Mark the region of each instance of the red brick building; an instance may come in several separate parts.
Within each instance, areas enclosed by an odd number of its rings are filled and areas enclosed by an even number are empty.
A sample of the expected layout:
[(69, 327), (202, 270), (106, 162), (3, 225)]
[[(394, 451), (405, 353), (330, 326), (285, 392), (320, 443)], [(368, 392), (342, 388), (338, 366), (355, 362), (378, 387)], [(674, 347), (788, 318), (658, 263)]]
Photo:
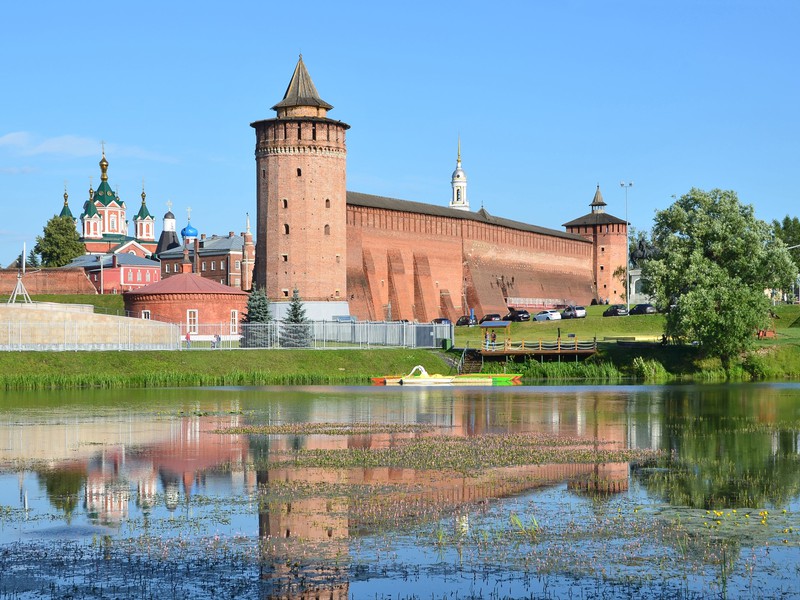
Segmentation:
[(137, 289), (151, 284), (160, 281), (160, 266), (158, 262), (147, 258), (143, 258), (132, 253), (122, 253), (118, 254), (83, 255), (76, 258), (64, 268), (82, 268), (98, 293), (105, 294), (114, 294)]
[(346, 132), (350, 126), (326, 116), (332, 106), (320, 98), (301, 57), (283, 99), (273, 107), (277, 118), (252, 122), (256, 135), (257, 201), (257, 233), (254, 284), (265, 288), (277, 315), (281, 313), (280, 302), (289, 298), (294, 287), (299, 290), (310, 316), (321, 318), (350, 313), (361, 319), (403, 319), (427, 321), (439, 316), (453, 319), (474, 309), (477, 314), (505, 311), (507, 306), (554, 306), (570, 303), (588, 304), (593, 300), (621, 301), (623, 287), (610, 276), (625, 260), (627, 223), (605, 214), (595, 225), (574, 222), (563, 232), (496, 217), (484, 210), (471, 213), (466, 197), (466, 179), (459, 154), (452, 181), (453, 197), (449, 206), (438, 206), (346, 191)]
[(231, 334), (237, 334), (240, 320), (245, 312), (248, 296), (246, 292), (210, 280), (190, 272), (191, 264), (187, 262), (184, 266), (185, 272), (179, 274), (142, 288), (124, 294), (125, 309), (131, 316), (186, 325), (191, 333), (197, 333), (199, 324), (229, 324)]

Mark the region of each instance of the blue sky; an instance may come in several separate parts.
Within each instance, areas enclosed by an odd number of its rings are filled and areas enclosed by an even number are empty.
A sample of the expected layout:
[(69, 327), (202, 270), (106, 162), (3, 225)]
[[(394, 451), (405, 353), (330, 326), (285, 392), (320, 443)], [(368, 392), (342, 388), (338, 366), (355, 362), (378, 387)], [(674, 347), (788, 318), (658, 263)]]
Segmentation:
[(800, 2), (716, 1), (409, 2), (402, 3), (306, 2), (295, 3), (15, 2), (4, 5), (0, 41), (3, 80), (0, 119), (0, 264), (10, 263), (26, 241), (30, 249), (48, 219), (60, 211), (65, 180), (76, 216), (88, 194), (90, 176), (98, 186), (101, 140), (105, 140), (110, 182), (128, 206), (130, 219), (139, 207), (142, 178), (158, 232), (169, 199), (181, 228), (191, 205), (193, 226), (210, 235), (244, 230), (246, 213), (255, 214), (254, 121), (274, 117), (270, 107), (282, 98), (300, 52), (322, 98), (335, 107), (328, 116), (348, 122), (348, 190), (447, 205), (459, 134), (470, 205), (500, 216), (562, 230), (561, 224), (586, 213), (598, 183), (612, 214), (625, 218), (625, 196), (619, 181), (634, 181), (628, 197), (628, 219), (636, 229), (650, 229), (654, 213), (693, 187), (733, 189), (764, 221), (798, 215), (798, 164), (800, 160), (800, 79), (798, 75)]

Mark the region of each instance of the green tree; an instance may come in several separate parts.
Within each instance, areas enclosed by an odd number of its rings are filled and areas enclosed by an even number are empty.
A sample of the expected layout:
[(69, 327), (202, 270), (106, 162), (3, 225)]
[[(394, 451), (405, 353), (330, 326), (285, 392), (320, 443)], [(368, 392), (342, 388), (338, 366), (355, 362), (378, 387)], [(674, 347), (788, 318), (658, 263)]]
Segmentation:
[(42, 257), (42, 265), (46, 267), (59, 267), (67, 264), (78, 256), (85, 254), (86, 250), (81, 241), (72, 218), (68, 217), (54, 216), (45, 225), (42, 236), (37, 236), (37, 241), (33, 251)]
[(305, 309), (301, 300), (298, 289), (294, 288), (293, 292), (287, 313), (283, 320), (283, 326), (281, 332), (281, 345), (285, 347), (305, 347), (309, 345), (310, 341), (310, 328)]
[(793, 279), (795, 270), (784, 244), (776, 237), (768, 224), (755, 218), (752, 206), (741, 204), (735, 192), (715, 189), (708, 192), (693, 188), (667, 209), (656, 213), (653, 240), (660, 254), (644, 263), (643, 274), (658, 304), (670, 307), (666, 320), (665, 333), (669, 337), (699, 342), (705, 355), (719, 357), (727, 371), (733, 357), (750, 347), (754, 340), (756, 331), (767, 326), (769, 315), (769, 300), (764, 290), (786, 288)]
[(251, 292), (247, 304), (247, 310), (242, 320), (244, 327), (242, 343), (245, 347), (269, 347), (270, 345), (272, 327), (269, 325), (273, 319), (270, 308), (269, 301), (263, 288), (257, 288)]
[(27, 261), (27, 267), (40, 267), (40, 262), (38, 256), (35, 250), (32, 248), (28, 254)]
[(774, 220), (772, 224), (776, 235), (785, 243), (787, 247), (799, 246), (789, 251), (795, 264), (796, 268), (800, 268), (800, 220), (796, 217), (790, 218), (787, 214), (781, 222)]

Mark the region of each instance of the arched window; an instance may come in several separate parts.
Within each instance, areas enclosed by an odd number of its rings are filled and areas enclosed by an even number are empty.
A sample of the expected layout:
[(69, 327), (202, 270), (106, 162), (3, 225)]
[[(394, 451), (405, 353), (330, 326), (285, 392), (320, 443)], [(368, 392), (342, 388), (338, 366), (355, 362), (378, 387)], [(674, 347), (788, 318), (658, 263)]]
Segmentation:
[(330, 208), (330, 199), (326, 199), (325, 202), (325, 208)]
[(302, 124), (300, 123), (298, 123), (297, 130), (297, 137), (299, 141), (302, 137)]
[(326, 224), (324, 227), (324, 235), (330, 235), (330, 225)]
[(302, 172), (301, 168), (297, 168), (297, 176), (300, 177), (302, 176)]
[(288, 235), (289, 233), (289, 226), (288, 224), (284, 224), (284, 234)]
[(288, 200), (284, 198), (281, 202), (282, 206), (284, 209), (288, 208)]

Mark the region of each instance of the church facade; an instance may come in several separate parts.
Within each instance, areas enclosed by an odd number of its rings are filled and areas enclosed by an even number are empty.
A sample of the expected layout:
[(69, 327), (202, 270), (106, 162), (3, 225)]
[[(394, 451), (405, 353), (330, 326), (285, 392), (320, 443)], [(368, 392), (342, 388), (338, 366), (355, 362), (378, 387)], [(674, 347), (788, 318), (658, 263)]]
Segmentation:
[(88, 199), (84, 202), (82, 211), (78, 219), (74, 218), (69, 206), (67, 192), (64, 193), (64, 204), (60, 213), (60, 217), (68, 217), (76, 221), (81, 233), (80, 238), (86, 249), (86, 254), (133, 254), (140, 257), (147, 257), (155, 252), (157, 244), (155, 236), (155, 220), (147, 208), (145, 190), (141, 192), (142, 204), (133, 219), (135, 232), (134, 236), (128, 236), (129, 223), (127, 217), (127, 205), (112, 188), (108, 181), (108, 164), (104, 150), (99, 164), (101, 171), (101, 182), (96, 191), (90, 186)]
[(280, 305), (297, 289), (314, 319), (349, 313), (363, 320), (405, 319), (423, 322), (438, 317), (454, 319), (473, 310), (478, 315), (505, 312), (508, 306), (533, 308), (623, 300), (623, 282), (613, 279), (613, 272), (626, 260), (627, 222), (606, 214), (599, 186), (589, 214), (565, 225), (565, 232), (496, 217), (484, 210), (470, 211), (460, 149), (451, 182), (452, 196), (449, 205), (441, 206), (346, 191), (346, 133), (350, 125), (327, 117), (332, 106), (320, 98), (300, 56), (283, 99), (274, 106), (277, 117), (250, 123), (256, 132), (257, 220), (254, 286), (263, 287), (281, 315)]

